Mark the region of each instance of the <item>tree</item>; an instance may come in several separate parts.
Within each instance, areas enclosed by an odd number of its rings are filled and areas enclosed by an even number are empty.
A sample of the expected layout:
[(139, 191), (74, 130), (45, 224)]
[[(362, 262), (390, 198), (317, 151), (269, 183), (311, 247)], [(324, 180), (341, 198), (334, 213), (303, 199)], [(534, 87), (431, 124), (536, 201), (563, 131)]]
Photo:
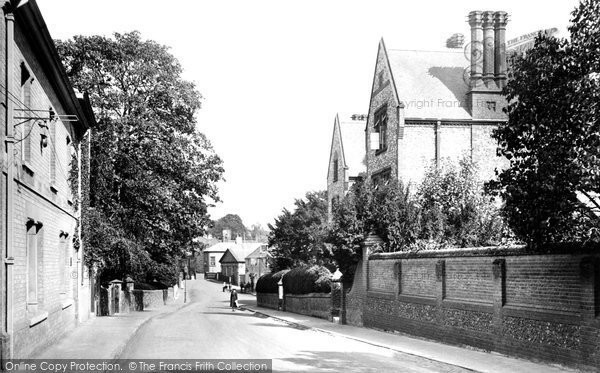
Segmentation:
[(96, 265), (104, 281), (110, 276), (132, 275), (138, 282), (158, 279), (169, 282), (174, 281), (177, 265), (177, 260), (192, 243), (193, 238), (202, 235), (210, 221), (207, 214), (208, 200), (218, 200), (216, 184), (222, 177), (222, 163), (203, 134), (196, 130), (195, 114), (200, 107), (201, 97), (192, 83), (181, 79), (182, 67), (166, 47), (149, 40), (142, 40), (138, 32), (122, 34), (115, 33), (113, 39), (100, 36), (76, 36), (72, 40), (56, 42), (57, 48), (72, 84), (76, 89), (89, 93), (98, 124), (93, 130), (91, 147), (90, 218), (89, 246), (85, 259), (88, 265)]
[(223, 239), (223, 230), (230, 230), (231, 235), (230, 238), (233, 239), (239, 236), (245, 238), (247, 230), (241, 218), (236, 214), (227, 214), (214, 222), (214, 224), (210, 230), (210, 232), (214, 237), (219, 239)]
[(494, 132), (494, 136), (499, 142), (499, 153), (510, 161), (510, 167), (498, 174), (497, 179), (487, 184), (489, 190), (498, 194), (506, 201), (503, 212), (516, 235), (535, 248), (548, 242), (598, 240), (598, 217), (576, 198), (579, 193), (589, 197), (591, 202), (600, 208), (594, 198), (600, 191), (600, 29), (600, 0), (583, 0), (573, 13), (570, 28), (570, 41), (541, 34), (535, 39), (535, 46), (524, 55), (512, 58), (512, 67), (506, 92), (509, 103), (507, 110), (509, 120)]
[(322, 265), (330, 263), (330, 254), (324, 244), (324, 238), (327, 227), (327, 208), (326, 191), (308, 192), (304, 199), (295, 199), (295, 210), (291, 212), (284, 208), (281, 215), (275, 219), (275, 225), (269, 224), (270, 233), (268, 239), (268, 243), (271, 248), (271, 269), (275, 272), (283, 269), (312, 264)]
[(326, 242), (331, 245), (332, 255), (343, 276), (343, 282), (352, 282), (354, 271), (362, 253), (362, 243), (370, 233), (374, 233), (383, 239), (383, 244), (379, 249), (383, 251), (394, 251), (409, 250), (413, 248), (419, 233), (419, 216), (417, 206), (408, 189), (396, 181), (390, 181), (385, 185), (378, 185), (367, 181), (354, 184), (350, 192), (339, 202), (333, 205), (333, 219), (327, 235)]
[(457, 165), (450, 163), (430, 167), (419, 187), (416, 196), (420, 212), (421, 231), (419, 235), (421, 246), (426, 248), (453, 247), (468, 247), (498, 244), (507, 233), (495, 201), (489, 196), (485, 196), (477, 175), (477, 165), (468, 157), (463, 157)]
[(260, 223), (256, 223), (251, 226), (249, 230), (250, 235), (253, 240), (261, 242), (267, 242), (269, 232), (265, 229), (263, 227)]

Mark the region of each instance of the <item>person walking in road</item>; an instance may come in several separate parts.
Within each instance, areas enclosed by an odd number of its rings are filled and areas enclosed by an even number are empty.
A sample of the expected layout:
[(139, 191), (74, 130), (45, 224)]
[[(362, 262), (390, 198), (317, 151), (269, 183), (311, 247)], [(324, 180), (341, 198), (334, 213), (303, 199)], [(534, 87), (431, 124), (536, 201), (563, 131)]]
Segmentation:
[(225, 281), (223, 284), (222, 292), (226, 292), (225, 291), (227, 288), (227, 284)]
[(238, 297), (236, 289), (234, 289), (231, 291), (230, 300), (230, 308), (231, 306), (233, 313), (235, 310), (238, 306)]

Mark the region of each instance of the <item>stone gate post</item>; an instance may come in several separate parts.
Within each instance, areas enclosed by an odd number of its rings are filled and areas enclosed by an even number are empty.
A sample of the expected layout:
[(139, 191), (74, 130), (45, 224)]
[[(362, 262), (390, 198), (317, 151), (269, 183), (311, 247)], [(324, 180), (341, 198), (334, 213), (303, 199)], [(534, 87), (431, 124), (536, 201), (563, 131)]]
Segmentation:
[(363, 243), (362, 252), (362, 258), (363, 286), (365, 292), (368, 291), (369, 285), (368, 281), (369, 275), (369, 255), (379, 246), (384, 242), (378, 235), (373, 232), (371, 232), (366, 238)]

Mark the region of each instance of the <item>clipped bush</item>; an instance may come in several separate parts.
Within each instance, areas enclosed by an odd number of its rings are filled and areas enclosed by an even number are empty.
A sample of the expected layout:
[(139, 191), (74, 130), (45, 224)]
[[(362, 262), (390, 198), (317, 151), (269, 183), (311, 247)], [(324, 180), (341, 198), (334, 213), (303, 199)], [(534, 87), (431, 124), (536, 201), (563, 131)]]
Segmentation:
[(150, 283), (134, 283), (134, 288), (137, 290), (161, 290), (168, 289), (168, 285), (158, 282), (154, 282)]
[(286, 273), (283, 279), (284, 292), (288, 294), (328, 293), (331, 291), (331, 283), (332, 273), (325, 267), (315, 265), (313, 266), (304, 266), (295, 268)]
[(278, 293), (278, 283), (281, 279), (283, 275), (287, 273), (290, 270), (286, 269), (275, 273), (270, 273), (263, 275), (257, 280), (256, 287), (256, 293)]

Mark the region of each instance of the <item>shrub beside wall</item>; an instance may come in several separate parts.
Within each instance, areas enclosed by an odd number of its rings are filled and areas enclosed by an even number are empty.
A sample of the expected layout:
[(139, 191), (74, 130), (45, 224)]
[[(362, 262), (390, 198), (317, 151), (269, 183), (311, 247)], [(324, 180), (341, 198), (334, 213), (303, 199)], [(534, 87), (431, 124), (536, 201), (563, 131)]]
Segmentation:
[(331, 280), (332, 274), (326, 267), (316, 266), (307, 266), (295, 268), (289, 271), (283, 278), (284, 294), (296, 294), (325, 293), (331, 293)]
[(257, 293), (278, 293), (278, 283), (281, 279), (289, 270), (286, 269), (275, 273), (269, 273), (262, 276), (257, 280), (256, 289)]

